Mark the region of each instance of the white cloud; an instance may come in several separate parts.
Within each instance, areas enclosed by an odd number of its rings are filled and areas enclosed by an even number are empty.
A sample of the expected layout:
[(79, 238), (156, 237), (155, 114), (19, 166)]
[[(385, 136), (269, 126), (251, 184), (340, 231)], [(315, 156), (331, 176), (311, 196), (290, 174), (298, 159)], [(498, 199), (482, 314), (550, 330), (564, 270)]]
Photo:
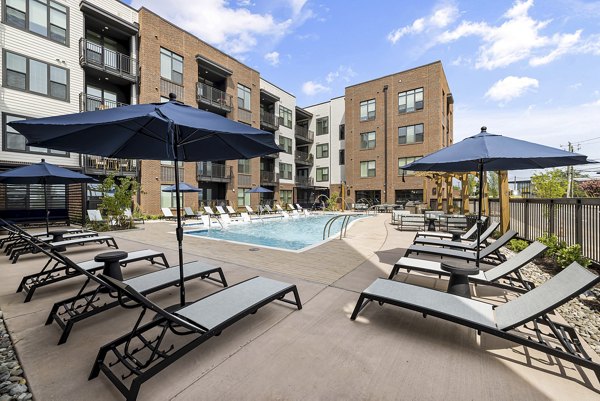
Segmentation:
[(410, 34), (416, 34), (436, 28), (444, 28), (454, 22), (458, 16), (458, 9), (452, 2), (447, 4), (442, 4), (435, 7), (431, 15), (414, 20), (412, 24), (396, 29), (388, 34), (387, 39), (394, 44), (403, 37)]
[(241, 7), (246, 7), (253, 6), (256, 4), (251, 2), (253, 1), (249, 0), (238, 0), (237, 3), (238, 6)]
[(494, 83), (490, 89), (484, 95), (494, 101), (498, 101), (504, 103), (521, 96), (528, 91), (539, 87), (539, 83), (537, 79), (526, 77), (509, 76)]
[(179, 27), (190, 32), (211, 44), (234, 56), (241, 56), (255, 48), (259, 39), (263, 42), (267, 40), (276, 43), (313, 15), (311, 10), (305, 7), (306, 0), (288, 0), (287, 5), (292, 15), (288, 18), (278, 19), (269, 13), (255, 13), (244, 7), (252, 5), (251, 1), (241, 0), (237, 3), (241, 8), (232, 7), (228, 0), (201, 0), (191, 1), (169, 0), (132, 0), (133, 8), (146, 7)]
[(280, 62), (280, 54), (276, 51), (272, 51), (274, 52), (266, 53), (264, 56), (265, 60), (271, 65), (273, 66), (277, 66)]
[(313, 96), (317, 94), (330, 91), (330, 88), (323, 85), (317, 82), (311, 81), (306, 81), (302, 86), (302, 92), (307, 95), (309, 96)]
[(350, 82), (352, 78), (356, 76), (356, 73), (348, 66), (340, 65), (337, 70), (332, 72), (328, 73), (325, 79), (327, 83), (331, 83), (339, 79), (345, 82)]

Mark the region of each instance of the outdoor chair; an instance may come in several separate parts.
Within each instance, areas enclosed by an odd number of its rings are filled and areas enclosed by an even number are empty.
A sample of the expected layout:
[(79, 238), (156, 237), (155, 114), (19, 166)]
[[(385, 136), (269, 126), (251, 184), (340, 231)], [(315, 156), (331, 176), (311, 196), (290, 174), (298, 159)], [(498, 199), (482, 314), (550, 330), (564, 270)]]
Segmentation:
[(243, 213), (240, 213), (241, 218), (243, 222), (251, 223), (252, 221), (252, 220), (249, 214), (245, 212), (241, 212)]
[(231, 206), (227, 205), (226, 208), (230, 216), (240, 215), (241, 214), (237, 211)]
[(283, 211), (284, 213), (284, 210), (279, 204), (275, 204), (276, 212), (282, 213)]
[(216, 216), (216, 214), (210, 206), (204, 206), (205, 213), (209, 215), (210, 216)]
[(184, 207), (184, 216), (187, 218), (193, 218), (197, 219), (198, 218), (198, 214), (194, 213), (194, 212), (191, 207)]
[(223, 208), (222, 206), (216, 206), (217, 211), (220, 215), (224, 214), (228, 214), (227, 213)]
[[(40, 271), (23, 277), (16, 292), (24, 292), (26, 296), (24, 302), (29, 302), (37, 289), (49, 285), (79, 276), (81, 276), (81, 272), (68, 266), (61, 257), (57, 257), (56, 254), (40, 247), (36, 244), (28, 240), (38, 251), (48, 257), (48, 260)], [(129, 252), (127, 257), (119, 261), (119, 264), (124, 267), (131, 263), (144, 260), (153, 264), (157, 264), (165, 267), (169, 266), (164, 253), (148, 249)], [(104, 268), (104, 263), (91, 260), (77, 263), (78, 267), (92, 274), (94, 274)]]
[(473, 250), (477, 249), (478, 243), (481, 247), (485, 246), (486, 242), (493, 232), (497, 230), (500, 224), (499, 222), (494, 222), (479, 236), (479, 241), (475, 240), (469, 242), (465, 242), (453, 241), (450, 239), (433, 239), (416, 236), (413, 243), (414, 244), (432, 246), (438, 246), (446, 248), (456, 249), (461, 250)]
[[(450, 233), (445, 232), (429, 231), (421, 231), (416, 233), (416, 237), (432, 237), (442, 239), (450, 239), (454, 236)], [(461, 240), (468, 240), (475, 236), (477, 231), (477, 224), (473, 224), (471, 228), (461, 235)], [(483, 216), (481, 220), (482, 220), (482, 226), (485, 227), (487, 220), (487, 216)]]
[[(17, 239), (11, 242), (6, 244), (6, 248), (4, 249), (4, 253), (11, 256), (15, 253), (17, 253), (24, 248), (28, 248), (25, 238), (28, 238), (35, 242), (41, 243), (48, 242), (53, 242), (54, 236), (52, 233), (49, 235), (45, 233), (40, 235), (32, 235), (22, 230)], [(62, 235), (62, 240), (68, 240), (82, 238), (95, 237), (99, 236), (97, 232), (89, 230), (81, 230), (78, 232), (67, 232)], [(12, 229), (16, 230), (18, 229), (14, 228)]]
[[(8, 233), (7, 235), (0, 239), (0, 249), (12, 244), (23, 242), (24, 233), (28, 237), (36, 238), (40, 238), (48, 240), (51, 238), (46, 231), (41, 232), (37, 233), (32, 233), (25, 231), (19, 227), (12, 223), (0, 218), (0, 226), (4, 228)], [(64, 229), (65, 235), (79, 234), (83, 233), (98, 234), (92, 231), (89, 231), (83, 228), (73, 228), (71, 229)]]
[[(58, 344), (66, 342), (73, 327), (76, 323), (101, 313), (118, 305), (119, 303), (114, 294), (103, 294), (103, 292), (114, 290), (100, 277), (107, 277), (102, 275), (97, 276), (86, 270), (79, 265), (63, 255), (54, 252), (55, 257), (59, 259), (69, 268), (86, 277), (86, 281), (76, 295), (55, 303), (52, 308), (45, 324), (49, 325), (54, 321), (59, 325), (62, 331)], [(180, 270), (178, 265), (169, 267), (143, 274), (123, 281), (125, 285), (129, 286), (139, 293), (146, 295), (178, 285), (180, 281)], [(196, 278), (212, 280), (227, 287), (227, 283), (221, 268), (203, 262), (195, 261), (184, 264), (184, 279), (188, 281)], [(210, 277), (213, 274), (217, 274), (219, 278)]]
[(104, 224), (104, 223), (108, 224), (108, 220), (104, 219), (102, 216), (100, 211), (96, 209), (88, 209), (87, 212), (88, 218), (91, 223), (99, 223)]
[(287, 206), (288, 209), (294, 211), (292, 210), (296, 210), (296, 209), (292, 204), (288, 203)]
[[(498, 265), (486, 271), (480, 271), (475, 275), (466, 276), (469, 281), (476, 284), (483, 284), (495, 286), (504, 289), (519, 292), (525, 292), (530, 290), (534, 287), (533, 283), (525, 280), (519, 272), (520, 268), (526, 265), (545, 251), (548, 246), (536, 241), (520, 252)], [(412, 258), (406, 257), (402, 257), (394, 266), (388, 278), (392, 279), (401, 269), (405, 269), (409, 273), (413, 270), (438, 275), (438, 277), (451, 275), (450, 273), (442, 269), (440, 262)]]
[[(142, 384), (212, 337), (219, 335), (227, 328), (248, 315), (254, 314), (261, 308), (277, 300), (293, 305), (300, 311), (302, 307), (296, 286), (266, 278), (257, 276), (209, 295), (172, 313), (165, 310), (148, 299), (132, 286), (107, 277), (102, 277), (109, 284), (118, 289), (119, 300), (125, 307), (131, 307), (129, 300), (141, 305), (142, 311), (131, 332), (116, 339), (101, 347), (88, 379), (95, 379), (101, 370), (128, 401), (135, 401)], [(147, 312), (152, 312), (157, 314), (153, 320), (143, 324), (142, 319)], [(294, 300), (284, 299), (289, 293), (293, 294)], [(181, 337), (179, 342), (173, 337)]]
[[(473, 262), (477, 261), (477, 250), (464, 250), (450, 249), (433, 246), (419, 245), (411, 245), (407, 250), (405, 256), (409, 256), (413, 253), (420, 254), (430, 254), (444, 258), (444, 257), (460, 259), (464, 260), (468, 262)], [(486, 261), (492, 264), (497, 264), (505, 261), (506, 257), (499, 252), (500, 248), (508, 243), (513, 238), (517, 235), (517, 232), (513, 230), (509, 230), (499, 238), (487, 246), (481, 249), (479, 255), (479, 261)]]
[(174, 216), (170, 208), (161, 208), (162, 214), (163, 214), (163, 218), (168, 220), (172, 220), (176, 219), (176, 218), (175, 214)]
[(302, 211), (303, 209), (297, 202), (296, 205), (298, 211)]
[(273, 211), (269, 204), (263, 206), (264, 211), (265, 209), (269, 214), (273, 214), (277, 212)]
[[(575, 262), (543, 284), (504, 304), (498, 306), (475, 300), (392, 280), (379, 278), (362, 292), (351, 316), (351, 320), (355, 320), (357, 316), (366, 305), (372, 301), (381, 304), (389, 304), (418, 312), (425, 317), (429, 315), (475, 329), (479, 333), (484, 332), (548, 354), (594, 371), (600, 380), (600, 364), (593, 361), (583, 348), (575, 330), (571, 327), (552, 321), (549, 313), (600, 282), (600, 277)], [(535, 331), (535, 336), (516, 329), (525, 325), (528, 331)], [(540, 326), (544, 326), (546, 330), (542, 331)]]

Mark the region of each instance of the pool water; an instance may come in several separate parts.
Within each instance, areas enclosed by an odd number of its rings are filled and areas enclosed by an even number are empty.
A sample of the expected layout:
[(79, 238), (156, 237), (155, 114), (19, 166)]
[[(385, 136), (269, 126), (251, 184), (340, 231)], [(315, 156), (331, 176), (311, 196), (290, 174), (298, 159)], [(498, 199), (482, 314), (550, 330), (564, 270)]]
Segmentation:
[[(326, 223), (336, 215), (330, 214), (324, 214), (305, 217), (284, 219), (278, 218), (258, 219), (253, 219), (251, 223), (233, 224), (223, 229), (219, 226), (200, 230), (186, 231), (186, 235), (210, 238), (283, 249), (296, 251), (316, 244), (323, 241), (323, 230)], [(339, 235), (340, 228), (344, 219), (340, 218), (334, 222), (330, 231), (330, 236)], [(351, 221), (364, 217), (364, 215), (351, 215)]]

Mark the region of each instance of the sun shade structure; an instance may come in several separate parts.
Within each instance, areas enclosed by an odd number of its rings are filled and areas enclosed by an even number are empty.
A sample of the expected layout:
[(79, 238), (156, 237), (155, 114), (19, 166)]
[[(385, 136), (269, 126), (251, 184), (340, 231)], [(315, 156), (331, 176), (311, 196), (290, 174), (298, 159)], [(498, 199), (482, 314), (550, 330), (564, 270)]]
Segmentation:
[(0, 183), (9, 184), (39, 184), (44, 185), (44, 201), (46, 212), (46, 226), (47, 234), (49, 231), (49, 218), (47, 185), (58, 184), (90, 183), (97, 182), (94, 178), (46, 162), (43, 158), (40, 163), (30, 165), (16, 168), (2, 173), (0, 173)]
[[(188, 106), (176, 101), (175, 94), (170, 94), (170, 102), (133, 105), (109, 109), (45, 118), (24, 120), (10, 123), (12, 127), (27, 138), (29, 146), (38, 146), (53, 149), (115, 158), (161, 160), (171, 160), (177, 166), (179, 161), (213, 161), (243, 159), (248, 159), (281, 151), (274, 141), (274, 135), (228, 119), (219, 115)], [(177, 235), (180, 271), (180, 283), (181, 305), (185, 305), (185, 292), (183, 276), (183, 231), (180, 214), (179, 168), (175, 168), (177, 216)]]
[[(587, 156), (517, 139), (489, 133), (486, 127), (482, 127), (480, 133), (426, 156), (401, 168), (406, 170), (421, 171), (467, 172), (475, 171), (479, 173), (478, 223), (477, 238), (479, 238), (481, 231), (481, 212), (483, 193), (483, 182), (481, 178), (484, 171), (535, 169), (594, 163), (587, 160)], [(477, 267), (479, 264), (480, 244), (477, 243)]]
[(246, 192), (251, 193), (270, 193), (274, 191), (268, 189), (261, 186), (257, 186)]
[[(184, 182), (180, 182), (178, 188), (179, 186), (179, 192), (185, 193), (202, 192), (203, 190), (199, 188), (193, 186)], [(176, 185), (172, 185), (162, 189), (162, 192), (175, 192), (177, 191), (177, 187)]]

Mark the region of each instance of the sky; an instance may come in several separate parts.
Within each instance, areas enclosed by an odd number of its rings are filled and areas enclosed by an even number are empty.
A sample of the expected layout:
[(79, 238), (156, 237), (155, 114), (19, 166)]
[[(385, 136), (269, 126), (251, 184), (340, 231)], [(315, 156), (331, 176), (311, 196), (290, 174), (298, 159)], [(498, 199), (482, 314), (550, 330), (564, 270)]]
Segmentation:
[[(144, 6), (259, 71), (262, 77), (296, 96), (298, 105), (304, 107), (342, 96), (347, 86), (441, 60), (454, 98), (454, 132), (455, 142), (479, 132), (482, 125), (490, 132), (566, 149), (570, 141), (576, 151), (600, 162), (600, 1), (572, 0), (459, 1), (335, 0), (326, 1), (302, 0), (123, 0), (136, 8)], [(578, 168), (595, 176), (600, 169), (599, 164)], [(509, 179), (524, 178), (531, 172), (515, 172)]]

